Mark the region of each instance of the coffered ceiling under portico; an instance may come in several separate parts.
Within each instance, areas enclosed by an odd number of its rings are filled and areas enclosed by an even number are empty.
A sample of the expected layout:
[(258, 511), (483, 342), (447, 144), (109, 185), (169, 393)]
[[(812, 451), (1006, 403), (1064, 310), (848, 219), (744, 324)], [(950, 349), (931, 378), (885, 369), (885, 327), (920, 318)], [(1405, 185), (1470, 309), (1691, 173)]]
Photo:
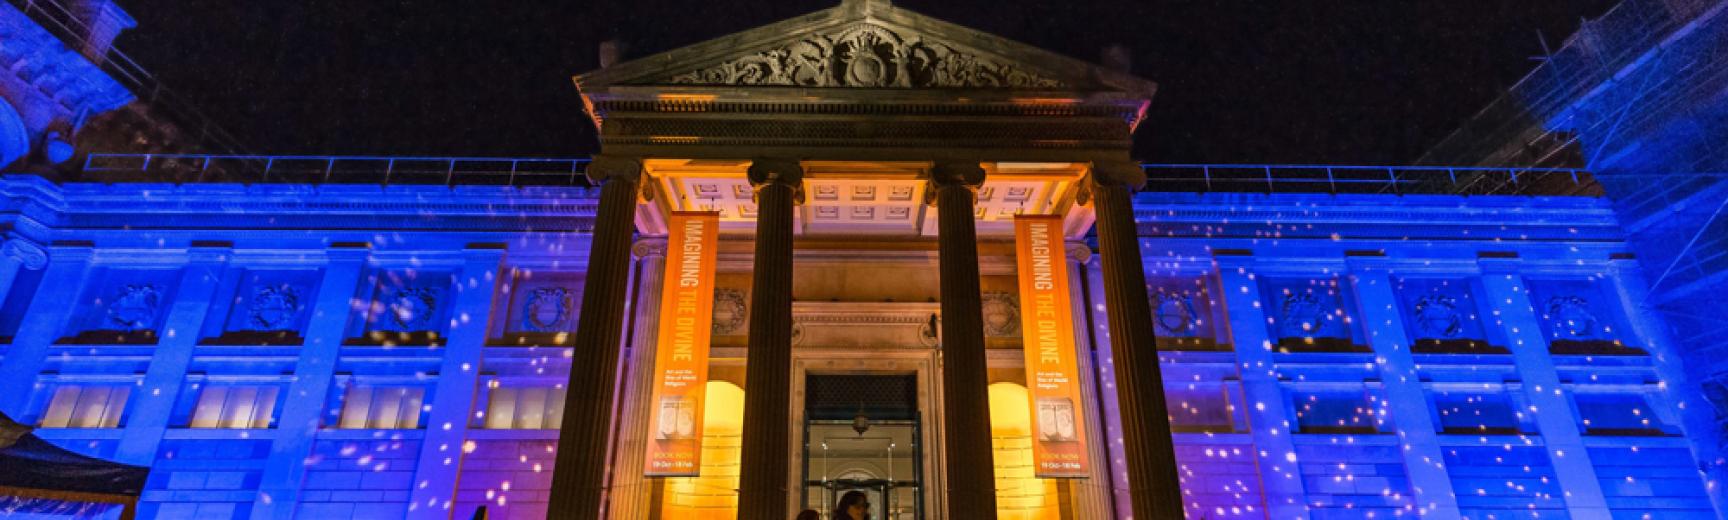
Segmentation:
[[(928, 203), (930, 162), (808, 161), (804, 162), (803, 201), (794, 214), (797, 236), (811, 238), (880, 240), (935, 238), (937, 209)], [(754, 233), (756, 213), (753, 189), (746, 178), (750, 160), (682, 159), (651, 159), (643, 161), (647, 177), (637, 219), (639, 231), (651, 235), (664, 233), (664, 216), (673, 211), (719, 211), (723, 235), (748, 236)], [(1076, 163), (984, 162), (985, 182), (978, 190), (975, 211), (978, 235), (985, 238), (1005, 238), (1011, 234), (1014, 214), (1064, 214), (1070, 237), (1079, 238), (1092, 223), (1092, 208), (1080, 204), (1081, 187), (1088, 165)]]

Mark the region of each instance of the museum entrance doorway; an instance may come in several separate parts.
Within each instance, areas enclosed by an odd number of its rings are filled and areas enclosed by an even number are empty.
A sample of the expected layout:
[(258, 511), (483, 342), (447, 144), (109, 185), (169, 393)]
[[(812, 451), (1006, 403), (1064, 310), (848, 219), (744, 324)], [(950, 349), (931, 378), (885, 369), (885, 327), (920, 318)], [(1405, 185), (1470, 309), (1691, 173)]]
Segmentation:
[(841, 497), (853, 491), (866, 493), (870, 507), (870, 518), (877, 520), (920, 520), (924, 518), (922, 420), (918, 404), (918, 383), (916, 373), (902, 375), (808, 374), (806, 380), (804, 433), (803, 498), (804, 507), (822, 512), (824, 520)]

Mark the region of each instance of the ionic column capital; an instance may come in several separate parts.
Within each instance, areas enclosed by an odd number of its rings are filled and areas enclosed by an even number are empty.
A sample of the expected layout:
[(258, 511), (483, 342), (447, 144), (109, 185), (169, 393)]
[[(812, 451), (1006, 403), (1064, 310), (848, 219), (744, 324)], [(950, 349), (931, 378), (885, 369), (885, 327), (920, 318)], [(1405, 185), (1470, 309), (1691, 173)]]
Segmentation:
[(777, 158), (758, 158), (753, 160), (747, 171), (747, 178), (756, 192), (771, 186), (783, 186), (793, 189), (793, 204), (800, 204), (804, 201), (803, 186), (804, 170), (801, 163), (797, 159)]
[(47, 263), (47, 253), (43, 248), (29, 241), (15, 238), (6, 241), (0, 247), (0, 258), (16, 259), (23, 268), (31, 270), (43, 269)]
[(1124, 187), (1130, 190), (1136, 190), (1145, 185), (1147, 177), (1143, 169), (1137, 164), (1131, 161), (1111, 161), (1094, 163), (1091, 169), (1092, 184), (1099, 186)]
[(931, 170), (931, 181), (935, 184), (942, 187), (957, 185), (973, 189), (980, 187), (985, 182), (985, 171), (979, 162), (940, 162), (934, 165)]
[(596, 185), (602, 185), (610, 181), (619, 180), (632, 183), (639, 182), (643, 169), (641, 161), (635, 157), (608, 155), (593, 155), (585, 173), (588, 179)]
[(930, 185), (925, 191), (925, 205), (936, 205), (938, 191), (945, 188), (962, 188), (974, 194), (973, 201), (976, 202), (976, 190), (981, 187), (985, 180), (985, 171), (978, 162), (938, 162), (930, 170)]
[(636, 257), (640, 259), (651, 257), (663, 257), (667, 254), (668, 240), (663, 237), (648, 237), (637, 240), (632, 247), (632, 254)]

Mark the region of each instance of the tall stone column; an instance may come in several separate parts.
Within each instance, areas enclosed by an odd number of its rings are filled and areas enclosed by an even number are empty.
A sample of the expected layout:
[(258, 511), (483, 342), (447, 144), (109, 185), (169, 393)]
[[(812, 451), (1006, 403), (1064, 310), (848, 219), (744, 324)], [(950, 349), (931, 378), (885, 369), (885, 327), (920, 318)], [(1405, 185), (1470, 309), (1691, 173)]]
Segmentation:
[(1306, 520), (1310, 517), (1301, 470), (1292, 436), (1295, 429), (1277, 371), (1261, 293), (1253, 269), (1255, 259), (1250, 256), (1217, 256), (1214, 260), (1218, 269), (1220, 300), (1226, 310), (1246, 407), (1247, 426), (1253, 442), (1268, 518), (1274, 520)]
[(592, 182), (601, 186), (601, 198), (594, 227), (567, 391), (566, 408), (562, 421), (547, 518), (575, 520), (593, 520), (602, 517), (608, 443), (611, 424), (631, 260), (630, 254), (635, 232), (634, 219), (642, 168), (636, 159), (601, 155), (592, 160), (586, 173)]
[(114, 460), (129, 464), (149, 466), (153, 463), (164, 434), (168, 430), (171, 413), (181, 392), (202, 327), (223, 278), (232, 250), (225, 244), (219, 247), (194, 247), (187, 251), (187, 261), (174, 294), (174, 300), (164, 318), (158, 339), (143, 378), (142, 385), (133, 395), (124, 431), (113, 456)]
[(745, 385), (745, 405), (741, 452), (739, 518), (743, 520), (788, 518), (790, 461), (791, 347), (792, 317), (794, 207), (802, 197), (803, 167), (796, 161), (757, 159), (749, 169), (749, 180), (756, 190), (758, 209), (753, 268)]
[(502, 244), (470, 244), (463, 252), (463, 265), (456, 274), (451, 292), (450, 326), (429, 404), (428, 422), (415, 469), (407, 518), (432, 520), (450, 517), (456, 497), (458, 477), (462, 466), (462, 452), (472, 420), (486, 338), (498, 288), (504, 281), (502, 264), (506, 253)]
[(644, 477), (645, 453), (648, 440), (651, 392), (653, 387), (660, 313), (659, 306), (664, 278), (667, 243), (666, 238), (643, 238), (634, 243), (633, 253), (638, 259), (639, 274), (634, 306), (635, 318), (619, 413), (618, 438), (615, 443), (608, 516), (612, 520), (645, 520), (648, 516), (648, 489), (652, 483)]
[(6, 241), (0, 247), (0, 304), (4, 304), (20, 270), (24, 269), (37, 270), (44, 268), (47, 263), (47, 254), (41, 247), (33, 243), (20, 239), (11, 239)]
[(0, 366), (0, 411), (12, 417), (21, 417), (34, 392), (50, 346), (64, 335), (80, 297), (85, 292), (94, 249), (90, 243), (56, 243), (49, 247), (48, 263), (40, 285), (29, 305), (11, 346)]
[(1091, 332), (1085, 325), (1090, 305), (1086, 297), (1083, 273), (1092, 254), (1091, 248), (1084, 243), (1068, 242), (1066, 251), (1071, 294), (1071, 315), (1075, 322), (1076, 357), (1083, 410), (1089, 412), (1084, 416), (1089, 469), (1087, 479), (1072, 479), (1065, 481), (1074, 487), (1076, 520), (1108, 520), (1114, 518), (1110, 482), (1111, 465), (1107, 454), (1106, 437), (1103, 416), (1104, 407), (1100, 398), (1091, 347)]
[(1502, 328), (1525, 394), (1561, 488), (1565, 490), (1564, 500), (1570, 517), (1577, 519), (1606, 519), (1611, 517), (1602, 486), (1583, 441), (1579, 426), (1580, 422), (1564, 390), (1528, 293), (1528, 286), (1522, 276), (1517, 274), (1518, 260), (1482, 259), (1481, 284), (1497, 325)]
[(1132, 191), (1145, 183), (1145, 175), (1136, 164), (1123, 162), (1094, 165), (1090, 187), (1097, 215), (1097, 233), (1114, 361), (1133, 513), (1136, 519), (1180, 519), (1185, 515), (1152, 324), (1149, 299), (1132, 205)]
[(987, 362), (982, 320), (981, 287), (975, 223), (976, 190), (983, 184), (985, 173), (977, 162), (937, 164), (931, 174), (938, 215), (940, 299), (942, 349), (943, 434), (949, 518), (992, 519), (997, 517), (991, 423), (989, 413)]
[(1429, 401), (1420, 379), (1391, 279), (1384, 265), (1385, 258), (1351, 258), (1349, 279), (1359, 307), (1358, 316), (1364, 324), (1386, 394), (1388, 411), (1395, 426), (1400, 450), (1410, 481), (1418, 514), (1435, 518), (1459, 518), (1461, 514), (1450, 475), (1445, 465), (1443, 449), (1439, 443), (1438, 428), (1430, 414)]
[(307, 470), (307, 459), (313, 451), (317, 434), (322, 424), (342, 343), (355, 301), (355, 294), (370, 255), (367, 243), (334, 245), (326, 252), (327, 258), (323, 277), (317, 288), (302, 346), (277, 426), (278, 435), (272, 440), (268, 462), (264, 466), (251, 516), (252, 520), (289, 520), (293, 518)]

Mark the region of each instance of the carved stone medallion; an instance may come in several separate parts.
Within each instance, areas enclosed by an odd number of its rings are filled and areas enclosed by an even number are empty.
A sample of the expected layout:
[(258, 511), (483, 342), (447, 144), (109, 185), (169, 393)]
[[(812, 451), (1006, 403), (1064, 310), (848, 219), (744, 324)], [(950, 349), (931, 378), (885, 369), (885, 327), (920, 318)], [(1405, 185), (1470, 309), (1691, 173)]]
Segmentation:
[(886, 87), (909, 88), (947, 87), (988, 88), (1060, 88), (1065, 86), (1061, 81), (980, 55), (959, 50), (947, 43), (926, 39), (918, 35), (906, 35), (876, 24), (861, 23), (829, 32), (810, 34), (793, 43), (713, 66), (674, 76), (669, 83), (712, 85), (775, 85), (817, 87)]
[(1430, 294), (1418, 298), (1413, 305), (1414, 322), (1420, 338), (1445, 339), (1458, 337), (1463, 331), (1463, 318), (1457, 307), (1457, 302), (1454, 297), (1442, 294)]
[(543, 287), (532, 290), (527, 297), (523, 309), (523, 325), (526, 330), (536, 332), (552, 332), (564, 330), (567, 326), (572, 313), (573, 292), (563, 287)]
[(430, 322), (438, 304), (436, 291), (429, 288), (399, 288), (394, 291), (388, 300), (388, 317), (398, 326), (404, 330), (423, 330)]
[(1595, 337), (1599, 320), (1589, 308), (1588, 299), (1578, 296), (1557, 296), (1549, 299), (1545, 307), (1545, 317), (1550, 321), (1550, 329), (1555, 335), (1568, 339), (1583, 339)]
[(744, 326), (748, 316), (746, 302), (743, 292), (732, 288), (719, 288), (715, 290), (711, 329), (713, 335), (732, 335), (740, 333)]
[(106, 319), (108, 325), (122, 331), (134, 331), (152, 328), (161, 302), (161, 292), (154, 284), (135, 284), (122, 287), (113, 301), (107, 308)]
[(247, 311), (246, 326), (254, 330), (267, 331), (285, 330), (293, 327), (300, 310), (300, 290), (290, 285), (284, 284), (257, 287), (248, 304)]
[(1162, 293), (1154, 297), (1154, 304), (1155, 323), (1159, 333), (1175, 336), (1190, 336), (1195, 333), (1198, 318), (1193, 305), (1191, 296)]
[(1284, 296), (1281, 306), (1282, 321), (1280, 325), (1281, 337), (1293, 338), (1318, 336), (1325, 325), (1323, 321), (1329, 299), (1311, 292), (1293, 292)]
[(983, 326), (986, 337), (1012, 337), (1017, 336), (1021, 333), (1020, 312), (1020, 307), (1016, 297), (1008, 293), (992, 292), (986, 292), (981, 295), (982, 299)]

